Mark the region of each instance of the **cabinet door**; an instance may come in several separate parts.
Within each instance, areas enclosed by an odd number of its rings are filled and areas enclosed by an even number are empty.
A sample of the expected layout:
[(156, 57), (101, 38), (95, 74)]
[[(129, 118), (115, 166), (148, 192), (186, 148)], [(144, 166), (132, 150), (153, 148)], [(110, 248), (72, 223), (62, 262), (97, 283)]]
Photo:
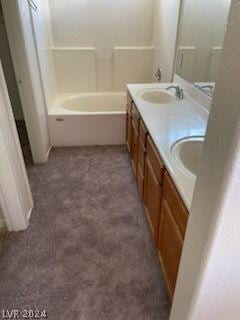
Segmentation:
[(143, 200), (144, 188), (144, 175), (142, 169), (140, 165), (140, 163), (138, 163), (137, 168), (137, 183), (140, 195), (142, 200)]
[(173, 296), (176, 282), (181, 255), (183, 244), (183, 240), (182, 236), (173, 216), (170, 208), (165, 198), (162, 201), (160, 227), (158, 241), (158, 248), (160, 253), (160, 257), (163, 269), (167, 284), (169, 294), (172, 299)]
[(142, 201), (143, 200), (145, 199), (143, 197), (144, 193), (144, 178), (145, 164), (145, 160), (146, 150), (142, 143), (142, 142), (139, 134), (138, 145), (138, 157), (137, 174), (137, 178), (138, 186)]
[(131, 154), (132, 137), (132, 125), (131, 121), (132, 123), (131, 113), (128, 111), (127, 110), (126, 117), (126, 142), (127, 148), (130, 154)]
[(131, 150), (132, 160), (132, 164), (134, 172), (135, 176), (137, 171), (138, 157), (138, 131), (136, 127), (135, 128), (135, 124), (132, 120), (132, 143)]
[(154, 171), (151, 163), (147, 154), (145, 162), (144, 183), (144, 199), (145, 209), (150, 225), (154, 238), (156, 244), (158, 234), (159, 225), (160, 213), (161, 201), (162, 189)]
[(148, 132), (146, 127), (142, 119), (140, 119), (139, 126), (139, 137), (143, 146), (146, 147), (147, 138)]
[(176, 188), (167, 171), (165, 171), (164, 175), (163, 192), (163, 196), (166, 200), (167, 201), (170, 208), (173, 216), (178, 226), (182, 236), (184, 239), (188, 218), (188, 211), (183, 202)]

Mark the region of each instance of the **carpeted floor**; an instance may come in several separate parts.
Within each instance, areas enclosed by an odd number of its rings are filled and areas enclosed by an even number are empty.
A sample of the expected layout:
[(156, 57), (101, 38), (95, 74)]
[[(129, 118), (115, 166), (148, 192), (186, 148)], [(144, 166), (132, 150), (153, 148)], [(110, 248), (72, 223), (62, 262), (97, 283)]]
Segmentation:
[(27, 231), (9, 234), (3, 253), (0, 259), (0, 309), (28, 309), (47, 310), (49, 320), (167, 320), (169, 316), (169, 304), (158, 260), (132, 172), (128, 155), (124, 147), (88, 147), (84, 148), (60, 148), (52, 150), (48, 164), (27, 167), (35, 202), (35, 208), (32, 214), (30, 225)]

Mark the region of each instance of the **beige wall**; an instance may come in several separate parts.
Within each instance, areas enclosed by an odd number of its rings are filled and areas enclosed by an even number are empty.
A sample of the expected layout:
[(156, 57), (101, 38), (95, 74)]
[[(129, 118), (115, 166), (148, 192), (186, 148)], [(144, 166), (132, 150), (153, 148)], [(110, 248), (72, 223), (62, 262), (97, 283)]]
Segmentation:
[(240, 204), (239, 190), (240, 178), (240, 93), (239, 89), (240, 77), (240, 8), (239, 1), (233, 0), (224, 44), (220, 70), (213, 101), (201, 163), (192, 205), (190, 212), (184, 247), (170, 320), (231, 320), (240, 319), (240, 253), (240, 216), (239, 212)]
[(2, 63), (4, 70), (5, 78), (6, 80), (12, 106), (15, 118), (18, 119), (23, 119), (23, 113), (20, 99), (16, 80), (12, 61), (6, 31), (1, 5), (0, 3), (0, 59)]

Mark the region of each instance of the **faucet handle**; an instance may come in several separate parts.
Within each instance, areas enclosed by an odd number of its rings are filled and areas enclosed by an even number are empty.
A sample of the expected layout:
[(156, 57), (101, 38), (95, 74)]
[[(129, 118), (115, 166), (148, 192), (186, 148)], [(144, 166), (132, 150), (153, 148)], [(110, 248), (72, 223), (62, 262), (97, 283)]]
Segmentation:
[(162, 68), (158, 67), (157, 72), (156, 71), (155, 76), (159, 83), (160, 81), (161, 83), (162, 77)]

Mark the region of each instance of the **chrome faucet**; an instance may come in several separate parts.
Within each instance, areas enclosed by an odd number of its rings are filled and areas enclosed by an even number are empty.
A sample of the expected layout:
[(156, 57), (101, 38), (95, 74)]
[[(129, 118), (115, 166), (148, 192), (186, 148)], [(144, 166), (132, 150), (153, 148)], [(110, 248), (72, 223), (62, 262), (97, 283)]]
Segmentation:
[(204, 90), (205, 89), (214, 90), (214, 86), (212, 85), (203, 85), (201, 86), (197, 86), (198, 88)]
[(155, 72), (155, 77), (159, 83), (160, 81), (161, 83), (162, 77), (162, 69), (160, 68), (158, 68), (156, 74)]
[(176, 93), (175, 94), (177, 98), (182, 99), (184, 98), (184, 93), (183, 89), (182, 89), (178, 86), (168, 86), (170, 87), (166, 88), (166, 90), (175, 89), (176, 91)]

